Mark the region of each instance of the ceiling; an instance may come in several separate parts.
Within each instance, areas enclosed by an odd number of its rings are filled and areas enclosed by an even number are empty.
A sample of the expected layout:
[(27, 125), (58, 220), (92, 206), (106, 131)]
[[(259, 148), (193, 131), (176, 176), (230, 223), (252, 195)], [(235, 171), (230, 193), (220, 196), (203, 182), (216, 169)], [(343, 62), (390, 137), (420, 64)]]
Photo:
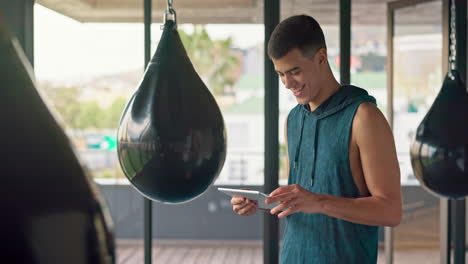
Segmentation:
[[(269, 0), (174, 0), (173, 6), (177, 13), (178, 23), (206, 24), (219, 23), (224, 24), (239, 23), (248, 24), (252, 23), (263, 24), (263, 2)], [(48, 8), (81, 22), (143, 22), (143, 0), (36, 0), (36, 2)], [(308, 14), (313, 16), (323, 25), (339, 24), (339, 0), (282, 0), (281, 5), (281, 18), (296, 14)], [(352, 0), (352, 24), (377, 25), (386, 25), (386, 13), (387, 3), (392, 0)], [(441, 0), (437, 0), (432, 4), (424, 4), (413, 10), (411, 15), (405, 16), (405, 23), (412, 24), (419, 24), (435, 22), (435, 18), (438, 18), (440, 23), (440, 12)], [(166, 4), (164, 0), (152, 0), (154, 23), (161, 23)]]

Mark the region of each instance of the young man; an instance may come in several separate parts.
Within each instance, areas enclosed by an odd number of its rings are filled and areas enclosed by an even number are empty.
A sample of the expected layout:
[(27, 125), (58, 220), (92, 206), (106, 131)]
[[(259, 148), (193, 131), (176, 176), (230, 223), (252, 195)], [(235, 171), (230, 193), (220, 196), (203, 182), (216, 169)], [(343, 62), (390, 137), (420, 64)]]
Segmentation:
[[(377, 262), (378, 226), (397, 226), (400, 222), (402, 212), (399, 169), (392, 132), (385, 118), (375, 105), (375, 99), (367, 94), (366, 90), (350, 85), (340, 85), (334, 77), (327, 60), (327, 51), (323, 33), (318, 23), (311, 17), (302, 15), (291, 17), (281, 22), (272, 33), (268, 46), (268, 53), (285, 87), (291, 91), (299, 104), (289, 113), (285, 126), (285, 134), (288, 147), (287, 155), (288, 173), (288, 185), (274, 190), (266, 201), (267, 203), (282, 202), (269, 212), (281, 218), (286, 217), (286, 229), (284, 233), (281, 254), (281, 263), (286, 264), (309, 263), (329, 263), (364, 264)], [(241, 197), (234, 197), (231, 201), (234, 211), (241, 215), (250, 215), (256, 212), (257, 208), (256, 204)]]

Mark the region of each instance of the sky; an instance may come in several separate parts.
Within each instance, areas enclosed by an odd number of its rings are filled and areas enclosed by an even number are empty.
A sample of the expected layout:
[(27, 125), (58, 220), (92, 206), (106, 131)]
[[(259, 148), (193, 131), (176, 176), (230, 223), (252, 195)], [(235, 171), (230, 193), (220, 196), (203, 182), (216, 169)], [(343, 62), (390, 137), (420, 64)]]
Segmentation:
[[(35, 3), (34, 14), (34, 38), (35, 68), (36, 76), (38, 80), (60, 81), (86, 79), (95, 76), (124, 72), (142, 68), (144, 63), (144, 29), (143, 24), (137, 23), (81, 23)], [(234, 46), (241, 48), (247, 48), (263, 41), (263, 25), (207, 25), (207, 30), (212, 38), (217, 39), (232, 37)], [(152, 54), (156, 48), (161, 31), (158, 23), (152, 25)], [(192, 25), (179, 25), (179, 27), (190, 32)]]

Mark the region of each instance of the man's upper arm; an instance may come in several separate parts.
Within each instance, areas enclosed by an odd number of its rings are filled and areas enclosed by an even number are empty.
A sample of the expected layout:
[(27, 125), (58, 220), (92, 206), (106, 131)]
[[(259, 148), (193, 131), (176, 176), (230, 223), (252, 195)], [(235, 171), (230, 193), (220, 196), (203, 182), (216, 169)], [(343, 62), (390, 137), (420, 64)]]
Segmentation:
[(361, 104), (356, 113), (353, 124), (353, 133), (355, 142), (359, 150), (362, 168), (367, 187), (371, 195), (385, 199), (389, 202), (395, 210), (401, 211), (401, 196), (400, 173), (394, 141), (391, 129), (386, 119), (377, 107), (372, 103), (367, 102)]

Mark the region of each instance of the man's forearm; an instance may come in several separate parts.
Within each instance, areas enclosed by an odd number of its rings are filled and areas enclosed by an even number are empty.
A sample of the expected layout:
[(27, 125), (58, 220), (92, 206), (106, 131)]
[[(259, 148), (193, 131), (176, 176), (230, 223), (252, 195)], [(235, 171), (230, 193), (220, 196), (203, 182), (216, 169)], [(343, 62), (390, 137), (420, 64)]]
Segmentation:
[(374, 196), (359, 198), (345, 198), (328, 195), (320, 195), (321, 213), (351, 222), (368, 225), (391, 226), (395, 226), (399, 224), (401, 219), (401, 207), (397, 203), (385, 198)]

